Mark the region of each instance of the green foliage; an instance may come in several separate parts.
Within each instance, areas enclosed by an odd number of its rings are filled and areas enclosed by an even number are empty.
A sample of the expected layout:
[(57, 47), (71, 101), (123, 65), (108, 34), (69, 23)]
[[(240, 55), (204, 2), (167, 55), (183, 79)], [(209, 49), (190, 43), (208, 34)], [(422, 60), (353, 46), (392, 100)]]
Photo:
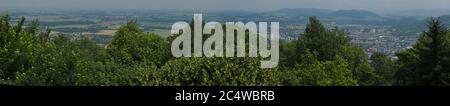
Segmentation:
[(0, 62), (2, 62), (2, 65), (0, 65), (0, 78), (14, 78), (16, 72), (20, 72), (31, 68), (31, 61), (27, 59), (31, 57), (32, 57), (33, 45), (32, 36), (29, 34), (24, 32), (22, 29), (25, 20), (26, 19), (22, 17), (16, 26), (13, 27), (13, 26), (9, 24), (10, 18), (8, 14), (4, 15), (0, 18), (0, 36), (1, 34), (0, 41)]
[(121, 66), (113, 63), (107, 62), (106, 63), (98, 62), (87, 61), (81, 63), (77, 72), (76, 77), (77, 83), (74, 85), (85, 86), (125, 86), (123, 85), (130, 86), (153, 86), (162, 84), (160, 76), (162, 76), (161, 74), (155, 66), (151, 66), (129, 67)]
[[(79, 40), (70, 38), (63, 35), (50, 35), (50, 29), (43, 32), (39, 32), (39, 23), (35, 20), (31, 22), (23, 31), (22, 26), (26, 18), (22, 18), (17, 26), (12, 27), (9, 23), (9, 15), (1, 16), (0, 34), (2, 32), (1, 40), (0, 59), (2, 63), (0, 66), (1, 77), (0, 83), (4, 84), (17, 85), (46, 86), (70, 86), (74, 85), (87, 86), (98, 85), (98, 86), (137, 85), (159, 85), (161, 82), (159, 76), (158, 68), (152, 64), (139, 66), (137, 65), (132, 67), (124, 65), (111, 61), (110, 56), (106, 50), (97, 45), (97, 43), (90, 40), (84, 39)], [(143, 45), (131, 45), (137, 49), (143, 49), (140, 47), (150, 47), (161, 48), (159, 45), (149, 44), (154, 43), (159, 44), (164, 42), (154, 34), (150, 36), (142, 36), (136, 39), (143, 39)], [(151, 54), (145, 51), (149, 49), (145, 48), (137, 53), (144, 53)], [(136, 59), (131, 63), (138, 63), (142, 61)], [(122, 51), (123, 48), (116, 48)], [(126, 48), (131, 46), (123, 46)]]
[(400, 69), (397, 75), (397, 85), (423, 85), (427, 86), (446, 85), (450, 85), (450, 73), (449, 69), (450, 51), (450, 38), (449, 40), (450, 33), (448, 29), (444, 27), (444, 26), (439, 19), (431, 19), (428, 25), (428, 31), (422, 33), (418, 41), (413, 48), (405, 50), (397, 54), (399, 58), (398, 62)]
[(82, 56), (78, 52), (75, 46), (75, 42), (70, 41), (70, 39), (63, 36), (57, 36), (54, 38), (54, 42), (44, 43), (36, 43), (33, 48), (32, 57), (28, 58), (31, 60), (31, 68), (22, 72), (18, 72), (15, 78), (15, 83), (18, 85), (74, 85), (75, 81), (74, 75), (75, 77), (77, 63)]
[(200, 58), (181, 58), (170, 61), (164, 66), (162, 67), (161, 71), (163, 72), (164, 78), (168, 85), (196, 86), (202, 85), (213, 86), (234, 86), (241, 85), (239, 86), (264, 85), (279, 85), (280, 81), (279, 76), (280, 74), (278, 70), (274, 69), (261, 69), (260, 66), (259, 59), (253, 58), (210, 58), (202, 57)]
[(377, 53), (379, 52), (375, 53), (370, 57), (371, 63), (370, 61), (371, 66), (375, 69), (375, 72), (378, 76), (379, 77), (375, 85), (388, 86), (392, 85), (394, 82), (394, 76), (396, 72), (395, 65), (391, 58), (388, 57), (388, 55), (381, 53)]
[(292, 70), (285, 73), (287, 78), (287, 84), (289, 85), (302, 86), (354, 86), (358, 85), (357, 80), (353, 78), (352, 72), (349, 69), (348, 63), (344, 60), (342, 58), (338, 57), (339, 58), (335, 61), (331, 61), (319, 62), (311, 64), (299, 64)]
[[(304, 33), (302, 33), (299, 39), (288, 43), (287, 46), (295, 46), (293, 47), (286, 47), (282, 48), (282, 54), (287, 56), (288, 58), (282, 62), (282, 66), (287, 67), (288, 70), (295, 66), (299, 65), (306, 68), (317, 67), (321, 64), (326, 63), (330, 61), (337, 61), (337, 57), (342, 57), (344, 61), (348, 65), (347, 69), (352, 71), (351, 72), (353, 79), (357, 80), (358, 84), (356, 85), (374, 85), (376, 76), (372, 68), (369, 64), (366, 56), (361, 48), (351, 43), (351, 39), (344, 31), (337, 28), (333, 30), (327, 30), (319, 21), (316, 17), (310, 17), (309, 23), (306, 28)], [(300, 67), (296, 67), (297, 69)]]
[(280, 67), (290, 67), (295, 65), (297, 60), (298, 56), (296, 53), (296, 49), (297, 41), (290, 41), (288, 42), (281, 42), (280, 45)]
[[(310, 22), (306, 28), (304, 33), (302, 34), (301, 35), (297, 44), (297, 53), (305, 53), (308, 49), (312, 51), (316, 51), (318, 53), (317, 56), (320, 61), (332, 60), (336, 59), (336, 55), (341, 51), (343, 47), (350, 45), (351, 38), (347, 36), (347, 34), (342, 30), (336, 28), (336, 29), (330, 31), (326, 29), (325, 28), (319, 21), (316, 17), (310, 17)], [(307, 63), (307, 61), (302, 61), (302, 59), (298, 59), (299, 63)]]
[[(428, 25), (429, 30), (423, 33), (414, 48), (403, 50), (397, 54), (398, 60), (393, 60), (385, 54), (377, 53), (372, 55), (369, 62), (362, 48), (351, 43), (351, 38), (342, 30), (337, 28), (330, 30), (324, 27), (317, 18), (312, 17), (305, 31), (298, 40), (282, 43), (280, 48), (281, 52), (281, 63), (279, 68), (269, 69), (260, 69), (261, 58), (238, 57), (230, 58), (215, 57), (211, 58), (204, 57), (194, 58), (171, 58), (169, 44), (177, 35), (168, 37), (166, 41), (157, 35), (143, 32), (136, 21), (129, 21), (118, 29), (111, 43), (107, 45), (106, 49), (99, 46), (97, 42), (86, 39), (75, 39), (65, 35), (50, 34), (51, 30), (46, 28), (42, 33), (37, 19), (31, 21), (28, 27), (24, 27), (25, 18), (20, 18), (16, 25), (10, 25), (10, 15), (6, 14), (0, 17), (0, 84), (34, 86), (157, 86), (161, 85), (176, 86), (276, 86), (280, 85), (311, 86), (369, 86), (376, 85), (380, 86), (401, 85), (450, 85), (450, 32), (443, 26), (439, 20), (432, 19)], [(212, 35), (203, 35), (204, 39)]]
[[(197, 57), (193, 58), (178, 58), (167, 62), (161, 69), (164, 76), (163, 79), (166, 84), (163, 85), (199, 86), (259, 86), (276, 85), (280, 85), (281, 80), (280, 77), (281, 73), (276, 69), (261, 69), (260, 64), (261, 58), (247, 58), (249, 57), (241, 58), (226, 58), (216, 57), (212, 58), (202, 57)], [(172, 42), (176, 37), (181, 35), (171, 35), (167, 39), (168, 42)], [(204, 41), (213, 34), (202, 34), (202, 41)], [(193, 36), (194, 19), (190, 23), (191, 33)], [(225, 31), (221, 33), (227, 32), (225, 26), (223, 26), (223, 31)], [(249, 36), (247, 31), (246, 36), (247, 38)], [(201, 23), (205, 26), (205, 21)], [(246, 47), (248, 47), (248, 42), (246, 42)], [(191, 45), (195, 45), (193, 41)], [(215, 33), (215, 29), (214, 31), (211, 33)], [(235, 39), (235, 44), (237, 43)]]
[(168, 53), (167, 45), (161, 37), (152, 33), (153, 34), (144, 33), (139, 27), (136, 21), (128, 21), (126, 24), (120, 27), (114, 36), (112, 42), (108, 46), (108, 51), (114, 60), (121, 64), (125, 65), (142, 64), (140, 63), (150, 64), (154, 64), (158, 66), (161, 66), (167, 61), (169, 52)]
[(353, 45), (346, 46), (340, 49), (342, 49), (338, 55), (343, 57), (349, 64), (349, 69), (352, 70), (353, 76), (354, 78), (358, 80), (359, 85), (366, 86), (376, 85), (378, 74), (377, 76), (373, 68), (374, 67), (371, 67), (368, 61), (367, 57), (364, 53), (363, 49), (358, 46), (351, 44)]

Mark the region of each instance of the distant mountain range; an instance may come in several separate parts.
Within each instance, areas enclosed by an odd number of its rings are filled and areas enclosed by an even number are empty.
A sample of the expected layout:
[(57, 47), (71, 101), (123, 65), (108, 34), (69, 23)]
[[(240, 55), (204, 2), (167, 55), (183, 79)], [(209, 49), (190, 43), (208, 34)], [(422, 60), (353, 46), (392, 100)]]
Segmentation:
[(360, 18), (378, 17), (381, 17), (377, 14), (369, 11), (363, 10), (340, 10), (338, 11), (333, 12), (330, 14), (327, 15), (329, 16), (333, 16), (340, 17), (338, 16), (345, 17)]
[(285, 15), (294, 16), (303, 16), (307, 17), (309, 16), (328, 17), (342, 17), (359, 18), (378, 17), (380, 17), (381, 16), (376, 13), (364, 10), (340, 10), (336, 11), (324, 9), (312, 8), (291, 8), (289, 9), (283, 9), (275, 11), (270, 12), (268, 13), (274, 15), (278, 15), (287, 16)]
[(307, 23), (308, 17), (313, 16), (317, 16), (322, 22), (327, 23), (331, 22), (339, 24), (354, 24), (375, 25), (385, 25), (385, 22), (390, 19), (373, 12), (365, 10), (329, 10), (325, 9), (309, 8), (291, 8), (289, 9), (283, 9), (275, 11), (261, 13), (259, 16), (270, 17), (283, 17), (281, 18), (277, 18), (280, 20), (274, 20), (276, 21), (283, 22), (287, 22), (292, 23), (290, 22), (299, 23)]
[(262, 16), (271, 17), (283, 17), (279, 20), (275, 20), (277, 21), (289, 23), (295, 22), (296, 23), (307, 23), (308, 17), (311, 16), (317, 16), (322, 22), (327, 23), (333, 22), (339, 24), (348, 24), (371, 25), (381, 25), (392, 26), (398, 29), (405, 31), (411, 31), (418, 32), (426, 30), (426, 24), (430, 17), (440, 17), (441, 21), (448, 27), (450, 28), (450, 10), (447, 11), (443, 10), (410, 10), (397, 13), (385, 14), (377, 14), (377, 13), (365, 10), (332, 10), (313, 8), (291, 8), (289, 9), (283, 9), (275, 11), (267, 12), (262, 13)]
[(440, 16), (440, 19), (443, 23), (445, 25), (449, 28), (450, 28), (450, 15), (444, 15)]
[(313, 8), (291, 8), (287, 9), (283, 9), (275, 11), (270, 12), (266, 12), (273, 15), (290, 16), (317, 16), (322, 17), (326, 16), (337, 17), (346, 17), (357, 18), (378, 17), (414, 17), (420, 19), (422, 19), (430, 17), (437, 17), (445, 15), (450, 15), (450, 9), (413, 9), (402, 11), (388, 13), (378, 14), (377, 13), (365, 10), (337, 10), (337, 11), (325, 9)]
[(401, 11), (397, 12), (389, 13), (387, 15), (397, 16), (412, 17), (424, 18), (431, 17), (436, 17), (444, 15), (450, 15), (450, 9), (412, 9), (410, 10)]
[(279, 15), (283, 15), (284, 17), (284, 15), (301, 16), (325, 16), (333, 12), (332, 10), (323, 9), (313, 8), (292, 8), (288, 9), (283, 9), (275, 11), (269, 12), (268, 13), (268, 14)]

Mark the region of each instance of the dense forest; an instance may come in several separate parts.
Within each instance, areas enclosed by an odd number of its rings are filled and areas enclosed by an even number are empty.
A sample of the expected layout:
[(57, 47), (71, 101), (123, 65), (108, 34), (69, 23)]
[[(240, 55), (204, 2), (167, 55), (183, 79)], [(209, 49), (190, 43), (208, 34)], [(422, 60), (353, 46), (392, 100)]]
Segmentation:
[(61, 34), (57, 35), (50, 34), (51, 29), (40, 29), (39, 21), (35, 19), (29, 22), (29, 25), (25, 25), (25, 18), (22, 18), (13, 26), (9, 14), (0, 16), (0, 84), (9, 85), (40, 86), (441, 86), (450, 85), (450, 32), (439, 19), (430, 19), (427, 25), (428, 29), (421, 34), (416, 44), (411, 48), (406, 48), (397, 54), (398, 59), (393, 59), (382, 53), (375, 53), (371, 57), (367, 57), (362, 48), (351, 42), (351, 37), (342, 29), (336, 28), (328, 29), (315, 17), (310, 17), (309, 22), (305, 30), (298, 39), (282, 43), (280, 47), (280, 63), (277, 68), (267, 69), (260, 68), (260, 58), (242, 57), (195, 57), (173, 58), (170, 49), (170, 45), (175, 35), (165, 39), (155, 34), (142, 31), (137, 21), (131, 20), (122, 25), (115, 34), (112, 41), (104, 49), (95, 42), (86, 38), (76, 39)]

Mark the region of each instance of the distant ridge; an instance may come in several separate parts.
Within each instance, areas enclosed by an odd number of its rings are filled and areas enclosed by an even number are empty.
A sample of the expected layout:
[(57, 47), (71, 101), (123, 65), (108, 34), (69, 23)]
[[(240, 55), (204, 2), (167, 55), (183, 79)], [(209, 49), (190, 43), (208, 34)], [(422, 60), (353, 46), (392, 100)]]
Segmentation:
[(442, 18), (450, 18), (450, 14), (446, 15), (439, 16)]
[(368, 11), (364, 10), (339, 10), (337, 11), (336, 11), (328, 15), (329, 16), (336, 16), (345, 17), (360, 18), (376, 17), (380, 17), (379, 15), (373, 12)]
[(293, 16), (306, 16), (304, 17), (311, 16), (317, 16), (322, 17), (320, 16), (335, 17), (343, 17), (358, 18), (377, 17), (381, 17), (377, 14), (366, 10), (339, 10), (335, 11), (331, 10), (314, 8), (291, 8), (287, 9), (283, 9), (271, 12), (268, 12), (273, 15)]
[(389, 15), (400, 16), (410, 16), (423, 18), (432, 17), (436, 17), (448, 14), (450, 14), (450, 9), (412, 9), (408, 10), (402, 11), (390, 13)]
[(450, 28), (450, 14), (446, 15), (443, 15), (439, 17), (440, 19), (446, 27)]
[(284, 15), (301, 16), (324, 16), (329, 14), (333, 12), (332, 10), (323, 9), (313, 8), (290, 8), (286, 9), (283, 9), (271, 12), (269, 13)]

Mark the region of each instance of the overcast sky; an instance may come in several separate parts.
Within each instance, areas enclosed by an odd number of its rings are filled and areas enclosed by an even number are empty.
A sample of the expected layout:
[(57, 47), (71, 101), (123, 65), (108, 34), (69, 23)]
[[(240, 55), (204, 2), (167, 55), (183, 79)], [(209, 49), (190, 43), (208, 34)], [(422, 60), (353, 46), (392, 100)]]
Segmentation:
[(0, 0), (0, 9), (73, 9), (184, 9), (207, 10), (247, 10), (249, 11), (256, 10), (260, 11), (273, 10), (285, 8), (318, 8), (338, 10), (339, 9), (361, 9), (379, 12), (383, 12), (398, 11), (410, 9), (450, 9), (450, 0)]

